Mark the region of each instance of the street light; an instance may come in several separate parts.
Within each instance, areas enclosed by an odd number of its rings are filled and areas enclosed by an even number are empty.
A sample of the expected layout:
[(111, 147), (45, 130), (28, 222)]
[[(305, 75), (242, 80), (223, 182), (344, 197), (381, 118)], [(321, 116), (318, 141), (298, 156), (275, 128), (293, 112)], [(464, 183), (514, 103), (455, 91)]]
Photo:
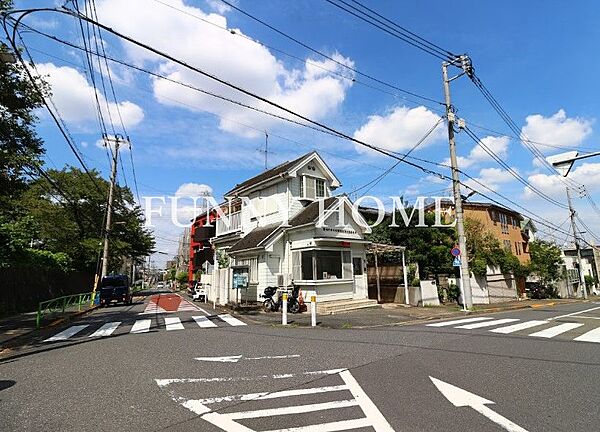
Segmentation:
[[(561, 175), (566, 178), (570, 172), (575, 161), (600, 155), (600, 152), (590, 153), (579, 156), (578, 151), (572, 151), (555, 155), (546, 158)], [(573, 233), (577, 257), (577, 268), (584, 299), (587, 299), (587, 289), (583, 272), (580, 246), (575, 219), (576, 213), (573, 207), (569, 186), (566, 184), (566, 190), (572, 229)]]

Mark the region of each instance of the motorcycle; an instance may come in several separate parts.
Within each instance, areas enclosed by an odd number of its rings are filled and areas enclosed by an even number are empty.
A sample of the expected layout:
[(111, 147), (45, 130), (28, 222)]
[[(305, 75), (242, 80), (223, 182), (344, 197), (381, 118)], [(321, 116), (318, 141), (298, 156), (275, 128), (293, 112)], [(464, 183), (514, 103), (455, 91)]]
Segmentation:
[[(265, 299), (263, 303), (263, 310), (266, 312), (276, 312), (282, 307), (283, 301), (281, 292), (278, 296), (276, 301), (273, 296), (277, 293), (277, 287), (268, 286), (264, 291), (264, 294), (261, 296)], [(299, 291), (299, 287), (293, 286), (291, 293), (288, 297), (287, 302), (287, 308), (288, 312), (293, 313), (298, 313), (300, 309), (300, 305), (298, 299)]]

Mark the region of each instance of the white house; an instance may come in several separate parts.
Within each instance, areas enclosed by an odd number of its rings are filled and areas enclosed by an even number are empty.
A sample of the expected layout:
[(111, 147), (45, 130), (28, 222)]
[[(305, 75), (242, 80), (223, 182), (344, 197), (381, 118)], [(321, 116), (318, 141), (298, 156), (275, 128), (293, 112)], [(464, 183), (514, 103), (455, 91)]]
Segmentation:
[[(225, 195), (227, 203), (216, 224), (216, 235), (211, 241), (215, 249), (217, 268), (212, 279), (220, 304), (238, 300), (261, 301), (260, 296), (267, 286), (289, 287), (292, 283), (301, 287), (306, 299), (315, 292), (320, 301), (351, 299), (363, 299), (368, 298), (365, 248), (368, 243), (363, 236), (371, 231), (362, 216), (352, 209), (352, 204), (346, 196), (333, 197), (333, 191), (342, 184), (317, 152), (312, 152), (292, 161), (285, 162), (237, 185)], [(240, 280), (248, 287), (238, 290), (232, 289)]]

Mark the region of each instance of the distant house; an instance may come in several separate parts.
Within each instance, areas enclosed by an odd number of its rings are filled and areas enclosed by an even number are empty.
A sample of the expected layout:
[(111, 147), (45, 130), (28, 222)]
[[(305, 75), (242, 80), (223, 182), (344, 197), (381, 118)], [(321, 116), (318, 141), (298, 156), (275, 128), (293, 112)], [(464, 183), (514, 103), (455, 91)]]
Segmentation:
[[(367, 298), (367, 285), (365, 271), (365, 234), (371, 232), (361, 215), (353, 214), (350, 200), (346, 196), (334, 197), (333, 192), (342, 184), (318, 153), (312, 152), (277, 166), (239, 184), (224, 195), (228, 202), (224, 207), (223, 215), (217, 218), (215, 236), (211, 240), (217, 256), (213, 280), (220, 304), (239, 298), (259, 302), (266, 286), (289, 287), (292, 283), (301, 287), (306, 298), (314, 292), (320, 301)], [(237, 292), (233, 289), (232, 274), (242, 271), (248, 287)], [(343, 214), (343, 225), (338, 219)]]
[[(521, 263), (526, 263), (530, 261), (529, 247), (528, 246), (532, 235), (535, 234), (535, 227), (530, 220), (525, 220), (521, 214), (516, 211), (490, 203), (470, 202), (463, 202), (463, 211), (465, 218), (469, 218), (481, 222), (486, 230), (494, 235), (505, 249), (511, 252), (518, 258)], [(442, 200), (440, 204), (441, 211), (445, 212), (445, 220), (454, 219), (454, 203), (449, 200)], [(435, 205), (433, 202), (425, 207), (425, 211), (434, 211)]]
[[(524, 264), (530, 262), (529, 243), (531, 235), (535, 233), (535, 226), (530, 222), (524, 224), (524, 219), (521, 214), (508, 208), (489, 203), (471, 202), (463, 202), (464, 217), (479, 221), (485, 230), (494, 235), (505, 249), (511, 252)], [(511, 274), (503, 274), (499, 268), (492, 268), (488, 267), (486, 276), (479, 276), (471, 275), (471, 283), (473, 302), (477, 304), (484, 304), (501, 302), (511, 300), (525, 295), (525, 278), (516, 278)], [(447, 222), (454, 219), (454, 203), (449, 200), (441, 200), (439, 209), (445, 213), (443, 219)], [(435, 202), (425, 207), (425, 211), (435, 211)]]

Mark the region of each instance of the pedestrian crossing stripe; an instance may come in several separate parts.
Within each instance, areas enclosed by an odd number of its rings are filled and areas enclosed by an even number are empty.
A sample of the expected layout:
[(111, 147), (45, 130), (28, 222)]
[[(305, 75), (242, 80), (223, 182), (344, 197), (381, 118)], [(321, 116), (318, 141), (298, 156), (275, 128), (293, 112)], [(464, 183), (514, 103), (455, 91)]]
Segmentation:
[[(474, 317), (470, 318), (440, 322), (426, 325), (432, 327), (451, 327), (462, 330), (470, 330), (483, 329), (487, 327), (497, 327), (493, 329), (488, 329), (488, 331), (499, 334), (510, 334), (545, 325), (550, 325), (554, 321), (546, 320), (533, 320), (516, 323), (520, 319), (512, 318), (495, 319), (488, 317)], [(557, 323), (555, 325), (527, 335), (531, 337), (550, 339), (581, 327), (585, 324), (572, 322), (570, 323)], [(600, 343), (600, 326), (572, 339), (575, 341), (582, 342)], [(511, 322), (515, 324), (502, 326)]]
[[(262, 376), (258, 379), (278, 378), (294, 379), (299, 375), (338, 375), (344, 384), (319, 387), (297, 388), (272, 392), (263, 392), (224, 396), (202, 399), (189, 399), (178, 396), (175, 390), (169, 392), (171, 398), (209, 423), (226, 432), (255, 432), (255, 430), (238, 422), (239, 420), (261, 418), (272, 420), (278, 416), (283, 416), (292, 414), (328, 411), (352, 407), (357, 407), (362, 411), (363, 417), (346, 419), (285, 429), (277, 429), (281, 432), (301, 431), (305, 432), (314, 431), (339, 431), (368, 428), (377, 432), (395, 432), (377, 407), (361, 387), (349, 370), (343, 369), (332, 370), (306, 372), (299, 374), (292, 373), (284, 375)], [(282, 405), (268, 408), (221, 413), (212, 410), (211, 405), (226, 401), (259, 401), (269, 399)], [(311, 394), (342, 393), (336, 400), (328, 401), (316, 401), (299, 405), (285, 404), (285, 398), (303, 395), (303, 401), (308, 401)], [(213, 382), (222, 380), (222, 378), (199, 378), (195, 379), (180, 379), (156, 380), (157, 384), (163, 388), (175, 383), (200, 382)], [(248, 380), (249, 377), (232, 377), (224, 379), (228, 381), (235, 380)]]
[[(72, 326), (43, 341), (44, 342), (54, 342), (67, 340), (80, 333), (90, 325), (80, 325)], [(111, 336), (123, 322), (120, 321), (104, 323), (101, 327), (89, 335), (90, 338), (103, 337)], [(128, 333), (135, 334), (146, 333), (150, 331), (152, 319), (140, 319), (135, 322)], [(183, 330), (185, 327), (179, 317), (164, 317), (166, 331)], [(240, 320), (228, 314), (222, 314), (217, 316), (217, 321), (222, 322), (230, 326), (246, 326), (247, 324)], [(207, 317), (203, 316), (192, 316), (193, 319), (199, 328), (215, 328), (219, 326)]]

